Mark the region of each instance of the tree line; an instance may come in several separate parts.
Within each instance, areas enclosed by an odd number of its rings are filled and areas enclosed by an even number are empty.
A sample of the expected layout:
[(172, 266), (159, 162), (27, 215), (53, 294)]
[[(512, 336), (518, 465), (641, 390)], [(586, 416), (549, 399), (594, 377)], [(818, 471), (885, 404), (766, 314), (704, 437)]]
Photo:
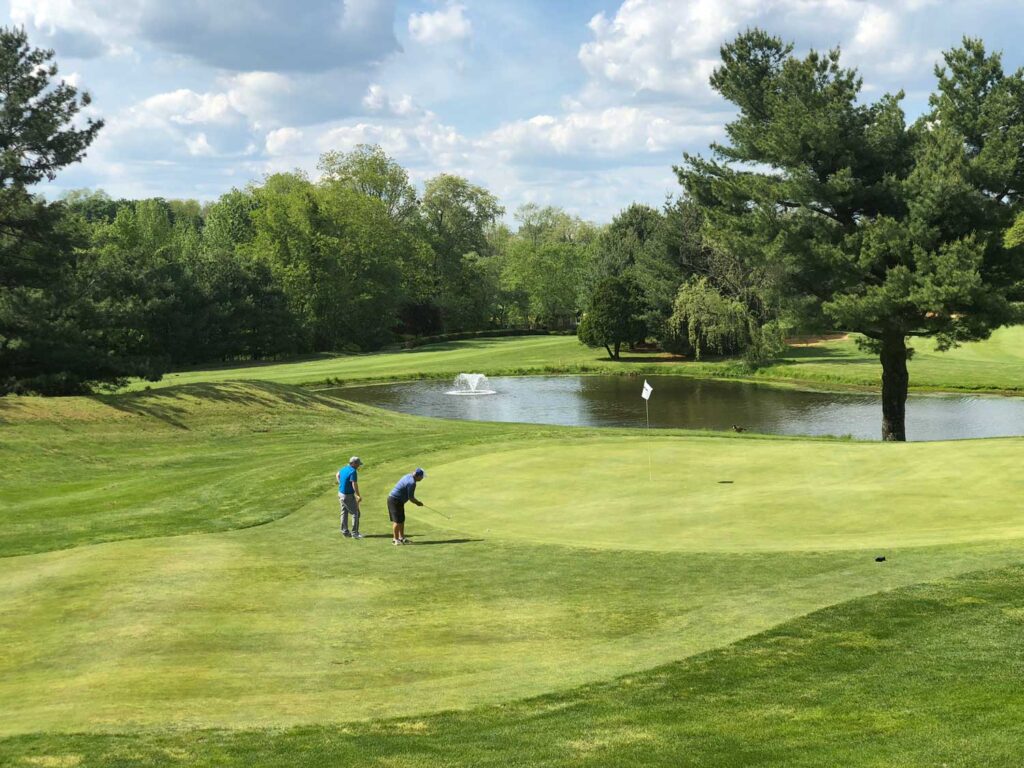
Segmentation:
[(552, 206), (523, 205), (506, 224), (503, 206), (492, 192), (459, 176), (443, 174), (426, 181), (419, 193), (404, 168), (377, 146), (361, 145), (348, 152), (325, 152), (314, 180), (302, 172), (277, 173), (209, 202), (164, 199), (116, 200), (101, 191), (78, 190), (49, 203), (31, 189), (83, 157), (103, 121), (80, 119), (89, 98), (58, 78), (52, 51), (32, 48), (22, 30), (1, 30), (0, 37), (0, 126), (4, 165), (0, 197), (0, 393), (71, 394), (121, 384), (130, 376), (156, 380), (167, 370), (212, 362), (267, 359), (311, 353), (370, 351), (404, 338), (501, 328), (542, 328), (572, 332), (604, 279), (627, 280), (645, 298), (639, 312), (655, 337), (661, 333), (687, 257), (680, 253), (697, 242), (675, 230), (689, 225), (685, 204), (671, 201), (661, 210), (634, 204), (603, 228)]
[(662, 211), (634, 204), (604, 228), (550, 206), (524, 205), (514, 213), (514, 227), (499, 220), (503, 210), (492, 193), (457, 176), (442, 175), (428, 181), (417, 197), (404, 170), (378, 147), (364, 146), (347, 153), (329, 153), (321, 159), (322, 176), (316, 182), (299, 172), (275, 174), (205, 205), (193, 200), (114, 200), (101, 191), (75, 191), (52, 203), (33, 198), (32, 204), (49, 218), (50, 228), (37, 244), (19, 233), (2, 235), (7, 247), (41, 269), (16, 276), (0, 290), (0, 392), (66, 394), (122, 384), (126, 377), (158, 378), (167, 370), (217, 362), (268, 359), (320, 352), (357, 352), (378, 349), (397, 340), (465, 331), (514, 328), (572, 331), (605, 277), (645, 286), (657, 303), (643, 300), (637, 312), (657, 336), (679, 281), (679, 253), (669, 234), (681, 207), (673, 202)]
[(659, 208), (634, 203), (602, 227), (550, 206), (523, 205), (505, 223), (503, 206), (493, 193), (458, 176), (443, 173), (415, 189), (406, 170), (375, 145), (322, 155), (315, 180), (300, 172), (274, 174), (213, 201), (113, 200), (99, 191), (80, 191), (51, 203), (32, 193), (33, 186), (82, 158), (103, 122), (80, 119), (89, 98), (58, 78), (52, 52), (30, 47), (23, 30), (0, 30), (0, 392), (70, 393), (118, 383), (131, 375), (154, 379), (171, 368), (221, 361), (376, 349), (403, 338), (513, 326), (575, 331), (582, 341), (618, 359), (622, 345), (649, 343), (686, 355), (741, 354), (753, 365), (778, 355), (788, 333), (835, 329), (854, 331), (882, 363), (884, 438), (903, 439), (911, 339), (933, 336), (941, 349), (988, 336), (995, 327), (1020, 320), (1024, 278), (1024, 72), (1005, 72), (1000, 55), (972, 38), (942, 56), (927, 113), (908, 123), (898, 93), (867, 101), (857, 71), (841, 66), (839, 49), (796, 56), (792, 45), (755, 28), (724, 45), (710, 85), (737, 108), (724, 140), (704, 156), (687, 154), (675, 169), (682, 191)]

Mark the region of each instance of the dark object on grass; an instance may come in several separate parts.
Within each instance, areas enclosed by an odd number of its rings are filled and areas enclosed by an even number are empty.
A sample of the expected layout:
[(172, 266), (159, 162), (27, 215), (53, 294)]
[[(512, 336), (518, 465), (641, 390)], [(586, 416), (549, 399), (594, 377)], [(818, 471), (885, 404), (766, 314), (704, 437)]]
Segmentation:
[(742, 433), (746, 431), (744, 427), (734, 424), (731, 426), (732, 430), (738, 433)]
[(716, 481), (720, 484), (733, 484), (734, 481), (730, 480), (719, 480), (721, 481)]
[(884, 556), (879, 556), (875, 558), (875, 562), (884, 562), (886, 561), (886, 557)]

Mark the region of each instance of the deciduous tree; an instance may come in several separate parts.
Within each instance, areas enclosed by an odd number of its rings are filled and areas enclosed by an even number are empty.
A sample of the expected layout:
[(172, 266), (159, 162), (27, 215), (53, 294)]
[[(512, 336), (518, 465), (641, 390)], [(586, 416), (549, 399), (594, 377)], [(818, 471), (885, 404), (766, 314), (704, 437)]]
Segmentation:
[[(505, 212), (493, 194), (459, 176), (443, 174), (426, 182), (421, 209), (427, 240), (433, 250), (434, 260), (433, 269), (434, 291), (447, 330), (460, 330), (483, 327), (489, 316), (489, 307), (467, 297), (466, 290), (471, 282), (479, 278), (473, 267), (476, 259), (489, 257), (492, 253), (488, 232), (495, 220)], [(470, 254), (475, 254), (475, 258), (465, 259)]]
[(581, 342), (591, 347), (604, 346), (612, 359), (619, 360), (621, 344), (642, 341), (646, 328), (643, 318), (644, 304), (639, 286), (631, 278), (609, 277), (599, 284), (593, 294), (589, 305), (576, 331)]

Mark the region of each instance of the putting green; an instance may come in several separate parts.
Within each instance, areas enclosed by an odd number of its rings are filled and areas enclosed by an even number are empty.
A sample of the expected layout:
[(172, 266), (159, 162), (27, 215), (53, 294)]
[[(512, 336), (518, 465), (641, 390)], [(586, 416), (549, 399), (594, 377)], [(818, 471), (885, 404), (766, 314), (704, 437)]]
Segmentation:
[(431, 506), (450, 516), (455, 527), (473, 535), (591, 547), (660, 551), (793, 551), (920, 546), (1024, 537), (1024, 476), (1019, 471), (1024, 439), (886, 445), (803, 441), (774, 441), (622, 437), (532, 443), (530, 447), (512, 446), (432, 467), (421, 493)]

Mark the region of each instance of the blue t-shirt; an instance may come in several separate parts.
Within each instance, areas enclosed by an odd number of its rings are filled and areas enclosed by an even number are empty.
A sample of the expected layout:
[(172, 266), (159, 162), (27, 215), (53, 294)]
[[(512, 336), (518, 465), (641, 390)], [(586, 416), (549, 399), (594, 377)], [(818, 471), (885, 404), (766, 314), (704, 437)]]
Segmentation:
[(347, 465), (339, 470), (339, 493), (348, 494), (355, 494), (353, 483), (358, 482), (357, 469), (351, 465)]
[(415, 492), (416, 482), (412, 473), (401, 478), (389, 494), (389, 496), (403, 503), (415, 498)]

